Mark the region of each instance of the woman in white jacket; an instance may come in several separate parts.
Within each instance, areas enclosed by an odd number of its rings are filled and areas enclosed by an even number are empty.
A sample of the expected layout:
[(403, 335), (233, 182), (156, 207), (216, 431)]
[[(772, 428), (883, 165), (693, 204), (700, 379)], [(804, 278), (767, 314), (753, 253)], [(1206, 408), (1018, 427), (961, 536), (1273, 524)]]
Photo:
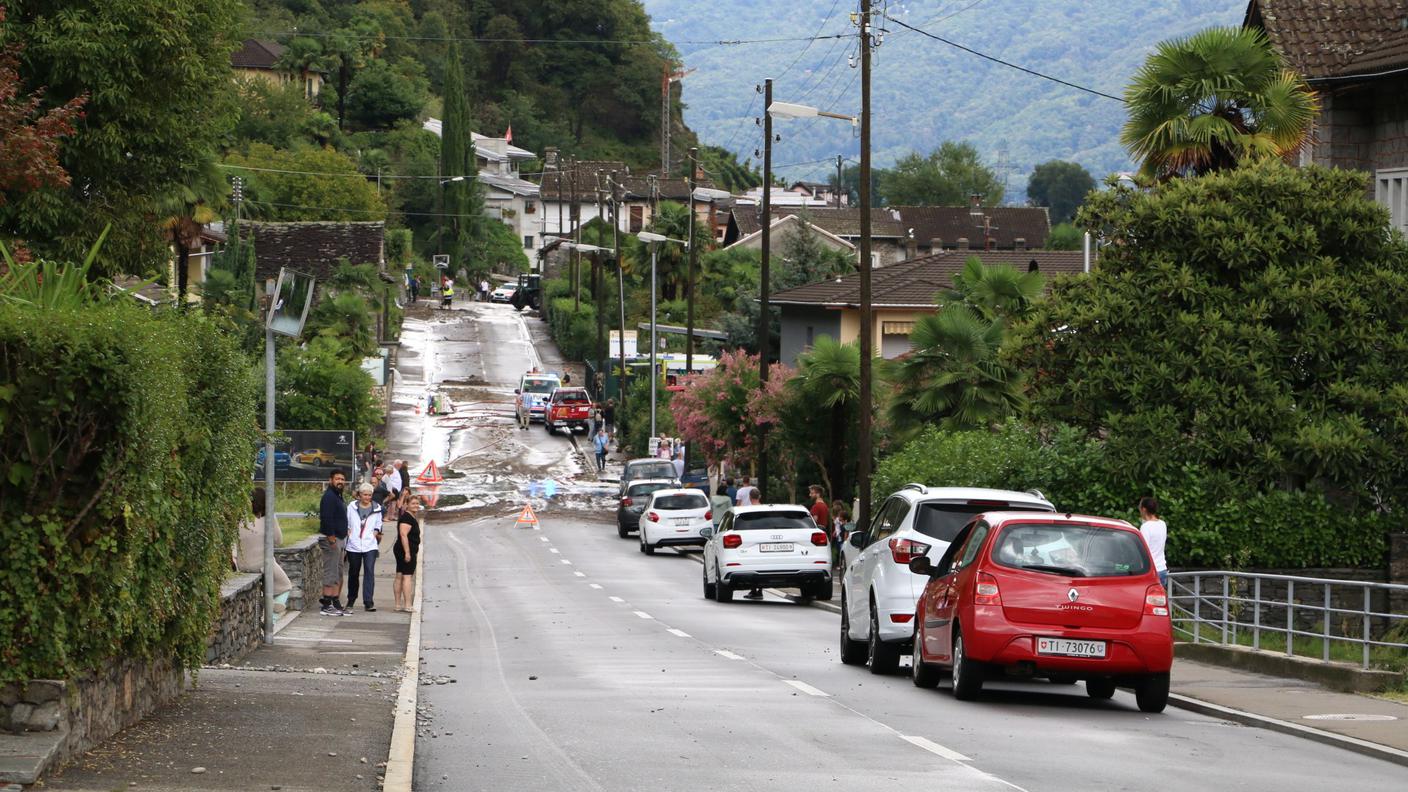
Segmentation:
[[(348, 507), (347, 519), (348, 523), (347, 555), (348, 571), (347, 583), (348, 607), (346, 612), (350, 613), (360, 588), (365, 612), (374, 612), (374, 583), (375, 565), (383, 532), (382, 521), (384, 513), (382, 505), (374, 502), (372, 495), (374, 490), (371, 484), (364, 483), (357, 489), (357, 497)], [(359, 577), (365, 577), (365, 585), (360, 585)]]

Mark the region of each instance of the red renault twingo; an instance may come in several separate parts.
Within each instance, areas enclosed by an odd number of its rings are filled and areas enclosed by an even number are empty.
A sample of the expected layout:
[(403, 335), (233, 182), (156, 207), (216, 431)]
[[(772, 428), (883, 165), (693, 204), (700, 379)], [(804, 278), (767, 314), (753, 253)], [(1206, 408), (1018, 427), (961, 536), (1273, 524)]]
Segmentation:
[(937, 565), (922, 556), (911, 561), (911, 571), (931, 577), (917, 603), (912, 675), (915, 686), (935, 687), (943, 667), (952, 670), (954, 695), (961, 700), (976, 698), (988, 676), (1045, 677), (1055, 682), (1085, 681), (1088, 694), (1095, 699), (1111, 698), (1117, 685), (1134, 687), (1140, 710), (1159, 713), (1166, 707), (1173, 650), (1167, 599), (1139, 530), (1124, 521), (1090, 516), (1004, 512), (979, 515), (960, 532)]

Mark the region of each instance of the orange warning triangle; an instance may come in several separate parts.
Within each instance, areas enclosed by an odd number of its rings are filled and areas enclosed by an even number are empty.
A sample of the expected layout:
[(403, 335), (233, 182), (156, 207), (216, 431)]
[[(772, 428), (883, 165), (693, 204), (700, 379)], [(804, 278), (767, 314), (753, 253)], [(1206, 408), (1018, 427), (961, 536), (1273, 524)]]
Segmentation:
[(538, 525), (538, 520), (532, 509), (530, 504), (525, 504), (516, 521), (514, 526), (521, 525)]
[(431, 460), (417, 477), (418, 482), (424, 484), (434, 484), (443, 483), (444, 480), (439, 471), (434, 460)]

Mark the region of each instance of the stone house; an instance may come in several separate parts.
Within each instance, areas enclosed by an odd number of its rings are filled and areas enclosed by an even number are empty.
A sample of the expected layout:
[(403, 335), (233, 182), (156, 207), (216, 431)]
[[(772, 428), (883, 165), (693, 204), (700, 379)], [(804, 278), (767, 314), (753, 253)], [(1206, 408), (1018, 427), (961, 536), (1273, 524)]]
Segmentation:
[(298, 73), (279, 68), (278, 61), (287, 49), (283, 45), (271, 40), (255, 39), (245, 39), (239, 48), (231, 56), (231, 65), (237, 78), (262, 79), (275, 84), (284, 84), (296, 81), (302, 86), (305, 98), (311, 100), (319, 95), (324, 81), (324, 76), (320, 70), (305, 69)]
[(1300, 73), (1318, 94), (1322, 108), (1312, 130), (1312, 143), (1302, 153), (1300, 163), (1364, 170), (1372, 174), (1375, 198), (1389, 208), (1393, 226), (1408, 233), (1408, 11), (1400, 0), (1361, 0), (1357, 2), (1325, 2), (1321, 0), (1250, 0), (1243, 26), (1262, 29), (1290, 67)]
[[(918, 317), (936, 312), (935, 295), (953, 286), (953, 276), (961, 271), (969, 256), (977, 256), (986, 264), (1008, 264), (1018, 268), (1039, 271), (1050, 277), (1080, 274), (1086, 270), (1082, 252), (1076, 251), (947, 251), (916, 258), (872, 271), (872, 336), (877, 354), (891, 360), (911, 350), (909, 335)], [(780, 291), (770, 297), (770, 302), (780, 309), (781, 323), (780, 361), (794, 366), (798, 355), (811, 347), (818, 336), (827, 335), (845, 344), (858, 340), (860, 330), (859, 275), (854, 274)]]
[(255, 272), (256, 284), (261, 285), (268, 279), (277, 278), (280, 268), (285, 267), (312, 275), (320, 284), (328, 281), (342, 260), (355, 265), (372, 263), (384, 270), (384, 241), (385, 223), (381, 221), (355, 222), (256, 222), (246, 221), (241, 224), (241, 238), (252, 237), (256, 260)]
[[(787, 235), (799, 233), (813, 233), (821, 244), (831, 249), (845, 252), (853, 258), (858, 255), (856, 245), (820, 227), (808, 222), (803, 215), (787, 215), (774, 219), (770, 229), (770, 241), (775, 256), (779, 253)], [(734, 247), (753, 250), (762, 250), (762, 239), (761, 228), (750, 234), (740, 238), (727, 247)]]

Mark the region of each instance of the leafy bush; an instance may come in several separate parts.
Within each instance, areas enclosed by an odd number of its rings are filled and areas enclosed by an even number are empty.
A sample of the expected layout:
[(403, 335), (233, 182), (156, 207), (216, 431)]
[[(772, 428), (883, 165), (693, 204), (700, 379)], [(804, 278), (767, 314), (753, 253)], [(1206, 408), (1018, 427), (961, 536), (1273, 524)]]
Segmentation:
[(1061, 426), (1043, 434), (1013, 420), (996, 432), (976, 431), (948, 432), (931, 427), (878, 465), (874, 490), (878, 499), (912, 481), (934, 486), (978, 486), (1022, 490), (1039, 488), (1059, 509), (1137, 521), (1136, 499), (1151, 494), (1160, 500), (1162, 515), (1170, 524), (1167, 557), (1173, 566), (1254, 566), (1269, 567), (1352, 566), (1381, 563), (1389, 521), (1382, 513), (1354, 514), (1337, 507), (1319, 493), (1258, 488), (1192, 463), (1141, 482), (1111, 453), (1103, 441), (1087, 439), (1077, 430)]
[(550, 304), (548, 321), (551, 334), (565, 357), (571, 360), (582, 361), (595, 358), (597, 350), (596, 310), (590, 299), (589, 293), (583, 290), (579, 307), (574, 309), (574, 302), (570, 295), (553, 299)]
[(349, 362), (345, 346), (334, 338), (318, 335), (305, 346), (288, 345), (278, 352), (276, 386), (278, 390), (276, 406), (278, 425), (281, 429), (353, 430), (360, 437), (369, 437), (374, 427), (381, 423), (383, 416), (372, 395), (373, 380), (356, 362)]
[(202, 661), (208, 631), (219, 610), (219, 592), (239, 518), (245, 513), (255, 437), (255, 393), (248, 363), (235, 344), (200, 313), (155, 313), (124, 302), (48, 309), (16, 303), (0, 304), (0, 517), (7, 529), (0, 569), (6, 595), (0, 603), (0, 680), (68, 676), (118, 657), (167, 653), (191, 667)]

